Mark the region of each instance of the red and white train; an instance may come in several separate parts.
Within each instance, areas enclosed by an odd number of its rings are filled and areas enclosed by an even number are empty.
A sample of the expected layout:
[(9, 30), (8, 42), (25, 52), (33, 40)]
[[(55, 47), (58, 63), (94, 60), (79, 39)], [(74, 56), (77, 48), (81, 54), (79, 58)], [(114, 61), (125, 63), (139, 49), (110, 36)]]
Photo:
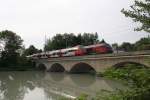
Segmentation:
[(39, 53), (28, 56), (26, 57), (35, 59), (44, 58), (42, 59), (46, 58), (50, 58), (63, 57), (77, 56), (81, 56), (93, 54), (99, 54), (112, 53), (113, 51), (110, 45), (106, 43), (101, 43), (97, 44), (86, 46), (79, 45), (74, 47), (63, 49), (51, 51), (43, 52), (44, 53)]

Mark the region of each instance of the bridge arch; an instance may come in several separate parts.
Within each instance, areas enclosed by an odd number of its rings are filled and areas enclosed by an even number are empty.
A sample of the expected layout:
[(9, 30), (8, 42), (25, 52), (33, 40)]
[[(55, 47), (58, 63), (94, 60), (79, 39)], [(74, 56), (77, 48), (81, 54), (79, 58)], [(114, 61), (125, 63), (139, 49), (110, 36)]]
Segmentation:
[(65, 68), (60, 64), (59, 63), (55, 63), (51, 65), (50, 69), (48, 69), (48, 71), (53, 72), (65, 72)]
[(45, 71), (47, 69), (45, 64), (41, 63), (37, 65), (37, 69), (40, 70)]
[(120, 62), (113, 65), (112, 67), (116, 68), (120, 68), (128, 66), (131, 66), (131, 68), (133, 64), (133, 68), (135, 65), (135, 67), (142, 68), (142, 67), (146, 68), (149, 67), (139, 62), (129, 61), (123, 61), (125, 62)]
[(69, 72), (72, 73), (96, 73), (95, 69), (90, 65), (86, 63), (82, 62), (78, 63), (72, 66)]

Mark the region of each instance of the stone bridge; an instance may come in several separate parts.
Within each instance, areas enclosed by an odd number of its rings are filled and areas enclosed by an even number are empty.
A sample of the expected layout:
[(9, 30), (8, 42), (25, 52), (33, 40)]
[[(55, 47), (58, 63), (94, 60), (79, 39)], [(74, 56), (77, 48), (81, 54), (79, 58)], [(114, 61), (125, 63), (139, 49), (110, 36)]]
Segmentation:
[(37, 67), (41, 69), (45, 69), (44, 68), (48, 71), (53, 72), (69, 72), (73, 73), (88, 72), (101, 72), (105, 71), (105, 69), (112, 67), (118, 67), (122, 66), (126, 64), (134, 64), (141, 65), (146, 67), (150, 67), (150, 51), (142, 51), (138, 52), (134, 52), (124, 53), (112, 54), (108, 54), (90, 55), (85, 56), (67, 57), (55, 58), (43, 59), (39, 59), (35, 60), (36, 64)]

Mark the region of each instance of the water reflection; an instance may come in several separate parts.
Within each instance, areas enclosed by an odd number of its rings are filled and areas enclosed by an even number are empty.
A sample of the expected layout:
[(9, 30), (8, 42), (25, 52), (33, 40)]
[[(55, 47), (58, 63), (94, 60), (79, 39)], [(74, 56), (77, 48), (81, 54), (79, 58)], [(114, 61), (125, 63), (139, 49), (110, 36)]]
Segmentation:
[(52, 81), (59, 82), (63, 80), (64, 80), (65, 74), (63, 73), (54, 73), (50, 72), (52, 73), (47, 73), (48, 79), (50, 78)]
[(86, 75), (70, 74), (58, 73), (54, 73), (34, 72), (0, 72), (0, 100), (57, 100), (62, 97), (73, 98), (81, 94), (82, 93), (93, 95), (101, 89), (113, 90), (114, 89), (118, 87), (122, 87), (122, 85), (113, 81), (95, 77), (90, 75)]
[[(97, 78), (93, 76), (88, 74), (87, 75), (85, 74), (82, 75), (78, 74), (72, 74), (68, 76), (70, 77), (70, 78), (73, 82), (75, 84), (80, 87), (88, 87), (93, 84), (95, 83), (96, 79)], [(79, 77), (80, 77), (80, 78), (79, 79)]]
[(28, 92), (27, 91), (28, 88), (32, 90), (36, 87), (32, 85), (34, 84), (28, 83), (28, 81), (30, 81), (34, 82), (35, 80), (35, 74), (28, 73), (26, 74), (27, 73), (13, 72), (15, 73), (9, 72), (1, 72), (0, 75), (0, 80), (1, 84), (0, 85), (0, 89), (1, 93), (2, 93), (4, 94), (0, 96), (1, 100), (22, 100), (24, 98), (24, 94)]

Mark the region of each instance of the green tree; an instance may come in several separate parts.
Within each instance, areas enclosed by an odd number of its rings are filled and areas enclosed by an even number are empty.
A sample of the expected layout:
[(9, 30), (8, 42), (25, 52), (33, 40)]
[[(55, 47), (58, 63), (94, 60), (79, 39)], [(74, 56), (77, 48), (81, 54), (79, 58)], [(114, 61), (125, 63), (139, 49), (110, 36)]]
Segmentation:
[(59, 49), (70, 47), (77, 45), (76, 40), (76, 36), (72, 33), (69, 34), (67, 33), (63, 34), (57, 34), (53, 37), (52, 38), (47, 40), (45, 46), (44, 45), (44, 50), (47, 51)]
[(36, 53), (40, 53), (42, 51), (37, 49), (37, 47), (36, 49), (34, 45), (30, 45), (29, 48), (25, 49), (24, 54), (26, 56), (31, 55)]
[(29, 48), (25, 49), (25, 47), (23, 53), (20, 57), (19, 56), (18, 65), (24, 67), (22, 66), (26, 66), (22, 69), (24, 70), (29, 69), (35, 69), (35, 63), (29, 59), (26, 58), (26, 56), (31, 55), (33, 54), (42, 52), (42, 50), (38, 50), (35, 46), (31, 45), (30, 44)]
[(134, 49), (134, 45), (128, 42), (123, 42), (122, 45), (119, 46), (119, 49), (127, 52), (135, 50)]
[(4, 49), (5, 51), (10, 52), (17, 52), (17, 50), (18, 50), (22, 47), (22, 43), (23, 41), (20, 36), (19, 36), (15, 33), (11, 31), (6, 30), (1, 32), (0, 33), (0, 43), (3, 43)]
[(2, 65), (0, 66), (13, 66), (17, 64), (18, 60), (18, 58), (20, 55), (18, 51), (22, 48), (22, 43), (23, 41), (20, 36), (19, 36), (15, 33), (11, 31), (6, 30), (1, 32), (0, 33), (0, 43), (2, 43), (4, 48), (3, 47), (3, 51), (1, 53), (1, 63)]
[(77, 36), (73, 33), (67, 34), (69, 33), (64, 33), (66, 34), (57, 34), (53, 37), (47, 40), (45, 46), (44, 45), (44, 50), (47, 51), (53, 50), (66, 48), (68, 47), (72, 47), (78, 45), (90, 45), (96, 43), (100, 42), (99, 41), (98, 38), (98, 34), (96, 33), (92, 34), (94, 33), (90, 33), (78, 34)]
[(82, 37), (81, 33), (77, 35), (76, 38), (76, 43), (79, 45), (81, 45), (82, 41), (81, 43), (82, 39)]
[(50, 38), (48, 39), (47, 39), (45, 44), (44, 45), (44, 51), (49, 51), (53, 50), (52, 44), (52, 40)]
[(81, 44), (82, 45), (91, 45), (96, 43), (99, 42), (98, 38), (98, 34), (97, 33), (93, 34), (89, 33), (85, 33), (82, 35)]
[[(51, 40), (52, 43), (50, 43), (51, 45), (50, 44), (51, 48), (51, 49), (55, 50), (58, 49), (65, 48), (65, 39), (64, 39), (62, 34), (56, 34), (56, 36), (54, 36)], [(49, 44), (49, 43), (48, 42), (48, 44)]]
[(140, 39), (140, 40), (135, 43), (135, 49), (138, 50), (150, 50), (150, 37), (145, 38), (147, 37), (143, 38)]
[(65, 44), (66, 49), (68, 47), (70, 47), (78, 45), (76, 40), (77, 36), (76, 38), (75, 34), (71, 33), (69, 34), (65, 33), (63, 36)]
[(140, 31), (142, 30), (150, 33), (150, 0), (140, 0), (142, 1), (135, 0), (135, 1), (134, 5), (130, 6), (131, 8), (131, 10), (127, 10), (123, 9), (120, 11), (124, 14), (125, 14), (126, 17), (129, 17), (133, 19), (133, 21), (141, 23), (141, 27), (136, 28), (135, 30)]

